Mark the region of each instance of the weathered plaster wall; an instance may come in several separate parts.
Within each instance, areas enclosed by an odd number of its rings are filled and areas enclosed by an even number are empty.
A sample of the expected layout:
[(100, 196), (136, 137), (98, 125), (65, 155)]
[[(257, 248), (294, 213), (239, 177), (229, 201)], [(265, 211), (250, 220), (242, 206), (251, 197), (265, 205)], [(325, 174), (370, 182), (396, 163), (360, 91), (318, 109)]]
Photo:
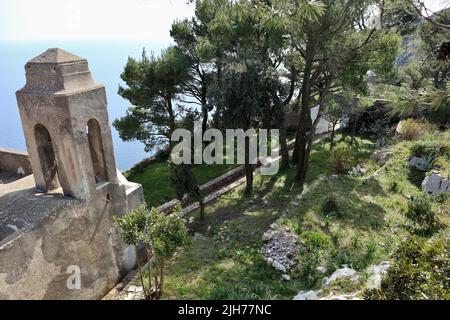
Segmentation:
[[(332, 130), (332, 124), (328, 121), (322, 117), (319, 121), (316, 128), (316, 134), (321, 134), (329, 132)], [(289, 128), (296, 128), (298, 125), (299, 117), (299, 113), (297, 112), (289, 112), (286, 116), (286, 126)], [(317, 117), (319, 109), (319, 107), (315, 107), (311, 109), (311, 118), (314, 122)], [(345, 121), (343, 120), (342, 122), (337, 124), (335, 128), (336, 131), (342, 127), (345, 127)]]
[(24, 175), (28, 175), (32, 173), (31, 165), (29, 159), (28, 154), (24, 152), (17, 151), (12, 149), (0, 148), (0, 171), (15, 173), (21, 172)]
[[(113, 216), (125, 214), (128, 210), (128, 202), (126, 198), (125, 187), (108, 183), (102, 186), (89, 201), (68, 199), (48, 209), (48, 214), (28, 230), (24, 230), (0, 243), (0, 299), (99, 299), (118, 282), (135, 264), (135, 249), (122, 244), (116, 227), (113, 221)], [(66, 273), (68, 267), (74, 265), (79, 266), (81, 270), (81, 290), (68, 290), (67, 285), (67, 280), (70, 275)]]
[[(124, 215), (144, 201), (142, 186), (123, 180), (119, 182), (115, 161), (104, 86), (93, 82), (86, 60), (60, 49), (50, 49), (26, 63), (26, 86), (16, 93), (33, 175), (0, 186), (0, 299), (97, 299), (102, 297), (135, 265), (136, 249), (123, 244), (113, 217)], [(68, 273), (68, 267), (79, 266), (81, 273), (81, 289), (67, 287), (68, 279), (73, 279), (74, 273)]]

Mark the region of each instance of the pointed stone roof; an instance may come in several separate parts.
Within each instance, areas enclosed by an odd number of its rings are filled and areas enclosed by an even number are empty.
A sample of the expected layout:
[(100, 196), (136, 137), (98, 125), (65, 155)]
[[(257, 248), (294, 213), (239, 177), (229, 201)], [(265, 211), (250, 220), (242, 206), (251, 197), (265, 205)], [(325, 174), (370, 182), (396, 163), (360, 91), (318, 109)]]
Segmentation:
[(30, 60), (28, 63), (51, 64), (58, 64), (75, 62), (82, 61), (87, 61), (85, 59), (59, 48), (51, 48), (46, 51), (38, 56)]

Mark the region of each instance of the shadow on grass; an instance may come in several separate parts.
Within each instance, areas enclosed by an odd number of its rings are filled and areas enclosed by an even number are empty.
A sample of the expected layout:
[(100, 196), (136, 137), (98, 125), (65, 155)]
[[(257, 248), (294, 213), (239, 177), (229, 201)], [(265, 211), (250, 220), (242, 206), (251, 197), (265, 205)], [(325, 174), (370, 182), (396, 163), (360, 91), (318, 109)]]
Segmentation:
[[(260, 251), (263, 244), (262, 234), (269, 229), (270, 225), (284, 214), (297, 220), (300, 227), (306, 213), (313, 211), (318, 219), (325, 220), (325, 214), (321, 212), (322, 203), (330, 193), (337, 193), (341, 215), (338, 221), (354, 228), (376, 228), (383, 224), (384, 213), (383, 209), (371, 201), (371, 197), (384, 195), (383, 190), (376, 180), (366, 180), (342, 176), (334, 180), (325, 180), (321, 178), (329, 174), (328, 165), (329, 149), (327, 140), (316, 145), (311, 156), (310, 168), (307, 179), (308, 188), (301, 200), (297, 199), (301, 192), (295, 181), (295, 168), (281, 171), (275, 176), (256, 176), (254, 183), (254, 195), (244, 196), (242, 186), (206, 206), (206, 219), (202, 222), (196, 222), (189, 226), (192, 230), (203, 234), (205, 239), (194, 240), (193, 244), (181, 252), (167, 271), (166, 298), (181, 299), (231, 298), (242, 295), (246, 298), (258, 297), (263, 298), (292, 298), (302, 286), (301, 281), (280, 282), (281, 274), (266, 264)], [(365, 150), (360, 151), (359, 156), (366, 157)]]

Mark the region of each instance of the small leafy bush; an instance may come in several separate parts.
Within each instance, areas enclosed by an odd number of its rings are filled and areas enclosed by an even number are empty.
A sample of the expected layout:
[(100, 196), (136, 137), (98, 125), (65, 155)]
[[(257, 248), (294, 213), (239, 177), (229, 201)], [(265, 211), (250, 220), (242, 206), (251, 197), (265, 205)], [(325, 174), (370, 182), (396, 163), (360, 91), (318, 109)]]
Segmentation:
[(422, 137), (425, 133), (427, 129), (424, 123), (412, 119), (408, 119), (403, 122), (401, 130), (402, 138), (407, 141), (410, 141), (417, 140)]
[(420, 195), (412, 198), (408, 203), (408, 210), (406, 214), (408, 218), (416, 223), (422, 228), (428, 230), (432, 229), (437, 223), (435, 212), (433, 211), (431, 199), (426, 195)]
[(144, 159), (136, 164), (129, 170), (128, 169), (126, 178), (143, 173), (147, 168), (153, 164), (167, 161), (169, 159), (170, 155), (170, 149), (168, 148), (164, 148), (156, 151), (155, 156)]
[(164, 148), (160, 149), (155, 153), (154, 158), (155, 159), (159, 162), (163, 162), (168, 160), (170, 156), (170, 148)]
[(352, 169), (355, 164), (356, 166), (356, 160), (351, 150), (346, 147), (340, 146), (332, 151), (329, 160), (329, 166), (333, 172), (339, 174), (343, 174), (348, 173)]
[(411, 149), (411, 155), (417, 157), (425, 157), (430, 156), (436, 158), (442, 156), (450, 156), (450, 142), (425, 141), (415, 142)]
[(450, 170), (450, 161), (449, 161), (443, 157), (439, 157), (434, 160), (434, 167), (440, 169), (441, 171)]
[[(178, 215), (181, 208), (177, 207), (171, 215), (162, 214), (153, 209), (149, 210), (144, 204), (125, 216), (114, 218), (119, 227), (121, 236), (125, 244), (132, 246), (136, 246), (141, 244), (145, 247), (147, 255), (147, 271), (139, 265), (139, 275), (146, 299), (158, 299), (162, 296), (164, 278), (163, 273), (167, 259), (171, 258), (178, 247), (189, 243), (186, 227)], [(144, 278), (144, 272), (146, 275), (146, 282)]]
[(299, 269), (302, 279), (307, 287), (312, 287), (317, 283), (321, 276), (318, 274), (317, 269), (322, 264), (324, 257), (324, 250), (330, 246), (330, 242), (326, 235), (322, 232), (305, 231), (302, 235), (305, 241), (300, 250), (300, 264)]
[(391, 267), (381, 283), (381, 289), (377, 289), (365, 290), (364, 295), (365, 299), (370, 300), (446, 300), (450, 299), (450, 259), (449, 255), (450, 249), (450, 239), (437, 239), (429, 240), (413, 236), (401, 244), (394, 254), (394, 261)]
[(133, 166), (129, 171), (128, 169), (128, 174), (127, 178), (132, 176), (137, 175), (144, 172), (144, 170), (154, 163), (157, 162), (154, 158), (146, 158)]
[(382, 133), (386, 133), (389, 129), (392, 126), (400, 120), (392, 111), (392, 108), (386, 104), (377, 102), (369, 106), (362, 108), (358, 111), (354, 110), (349, 114), (348, 125), (343, 130), (350, 134), (355, 133), (366, 136), (378, 137)]

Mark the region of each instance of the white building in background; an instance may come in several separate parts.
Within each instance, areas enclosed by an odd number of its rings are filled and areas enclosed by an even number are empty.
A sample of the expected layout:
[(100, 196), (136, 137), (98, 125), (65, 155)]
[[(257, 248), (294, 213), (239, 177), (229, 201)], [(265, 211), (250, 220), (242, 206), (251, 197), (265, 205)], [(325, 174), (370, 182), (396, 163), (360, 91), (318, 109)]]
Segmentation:
[[(321, 134), (333, 131), (332, 130), (332, 123), (328, 121), (323, 117), (321, 117), (317, 125), (316, 130), (316, 134)], [(289, 112), (286, 117), (286, 126), (289, 128), (293, 128), (297, 127), (299, 119), (299, 112)], [(311, 109), (311, 118), (313, 122), (317, 119), (318, 114), (319, 110), (319, 105)], [(341, 129), (347, 125), (347, 119), (343, 119), (336, 125), (335, 130)]]

